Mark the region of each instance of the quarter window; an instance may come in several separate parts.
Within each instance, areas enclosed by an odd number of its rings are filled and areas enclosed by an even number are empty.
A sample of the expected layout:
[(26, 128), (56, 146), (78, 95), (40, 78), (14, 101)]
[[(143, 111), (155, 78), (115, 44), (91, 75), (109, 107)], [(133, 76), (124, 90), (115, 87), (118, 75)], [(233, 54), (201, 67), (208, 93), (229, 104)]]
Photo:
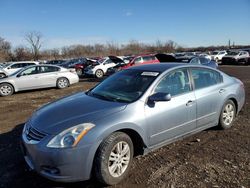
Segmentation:
[(191, 72), (192, 76), (194, 81), (195, 89), (199, 89), (211, 86), (222, 82), (222, 77), (220, 73), (216, 71), (203, 69), (192, 69)]
[(190, 83), (189, 80), (188, 73), (186, 69), (180, 69), (175, 71), (174, 71), (164, 77), (160, 82), (155, 89), (155, 93), (157, 92), (170, 93), (172, 97), (173, 96), (185, 93), (191, 91)]

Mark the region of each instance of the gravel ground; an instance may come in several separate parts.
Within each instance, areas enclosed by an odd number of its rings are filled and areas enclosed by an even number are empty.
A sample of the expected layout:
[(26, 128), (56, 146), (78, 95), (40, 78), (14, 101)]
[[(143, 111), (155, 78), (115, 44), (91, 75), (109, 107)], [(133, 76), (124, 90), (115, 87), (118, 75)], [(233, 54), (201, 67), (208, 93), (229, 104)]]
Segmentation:
[[(125, 180), (115, 187), (215, 187), (220, 187), (245, 188), (250, 187), (250, 114), (249, 116), (250, 108), (250, 67), (238, 66), (220, 66), (221, 70), (242, 80), (245, 84), (246, 96), (246, 103), (236, 120), (234, 126), (230, 129), (223, 131), (215, 128), (207, 130), (159, 149), (146, 155), (135, 158), (129, 176)], [(29, 170), (23, 158), (19, 145), (23, 124), (35, 109), (46, 103), (66, 95), (93, 87), (99, 81), (94, 79), (81, 79), (81, 82), (68, 88), (62, 90), (54, 89), (45, 89), (18, 93), (10, 97), (0, 98), (0, 187), (99, 187), (104, 186), (99, 184), (94, 180), (76, 183), (69, 183), (65, 184), (52, 182), (39, 176), (34, 172)]]

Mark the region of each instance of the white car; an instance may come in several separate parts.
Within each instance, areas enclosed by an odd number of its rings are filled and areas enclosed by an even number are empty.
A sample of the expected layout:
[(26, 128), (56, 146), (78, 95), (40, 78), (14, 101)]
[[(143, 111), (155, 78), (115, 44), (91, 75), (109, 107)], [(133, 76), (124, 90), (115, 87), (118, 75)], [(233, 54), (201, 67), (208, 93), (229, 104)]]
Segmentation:
[(65, 68), (53, 65), (32, 65), (34, 66), (29, 66), (22, 69), (4, 78), (0, 78), (0, 96), (6, 96), (11, 95), (15, 92), (21, 91), (24, 90), (36, 89), (41, 88), (56, 87), (60, 89), (65, 88), (72, 84), (79, 82), (79, 78), (75, 71), (71, 71)]
[(20, 61), (18, 62), (9, 62), (2, 64), (2, 66), (0, 68), (0, 78), (3, 77), (4, 77), (13, 73), (27, 66), (34, 65), (40, 64), (38, 63), (40, 62), (32, 61)]
[(117, 63), (123, 63), (125, 62), (121, 59), (115, 56), (110, 56), (106, 57), (97, 61), (91, 65), (86, 68), (85, 67), (84, 73), (87, 75), (93, 75), (98, 78), (102, 78), (107, 72), (108, 69), (113, 67), (116, 66)]
[(222, 60), (222, 58), (228, 53), (224, 50), (222, 51), (213, 51), (211, 55), (211, 60), (215, 60), (217, 62)]
[(201, 53), (200, 55), (199, 53), (199, 57), (203, 57), (208, 59), (211, 60), (211, 56), (205, 53)]

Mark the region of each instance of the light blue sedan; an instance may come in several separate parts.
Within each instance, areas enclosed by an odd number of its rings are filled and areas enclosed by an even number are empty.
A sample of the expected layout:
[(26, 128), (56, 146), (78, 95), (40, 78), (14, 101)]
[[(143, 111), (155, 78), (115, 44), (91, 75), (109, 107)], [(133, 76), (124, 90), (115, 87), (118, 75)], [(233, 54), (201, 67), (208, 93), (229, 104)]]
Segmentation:
[(54, 181), (67, 182), (87, 180), (93, 176), (99, 181), (105, 184), (118, 184), (128, 173), (134, 156), (144, 154), (179, 139), (217, 125), (224, 130), (231, 127), (236, 116), (243, 107), (245, 99), (244, 85), (241, 81), (218, 70), (204, 66), (175, 63), (136, 66), (117, 73), (108, 78), (94, 88), (86, 92), (80, 92), (48, 104), (37, 110), (25, 124), (22, 135), (22, 146), (25, 159), (29, 166), (43, 176)]

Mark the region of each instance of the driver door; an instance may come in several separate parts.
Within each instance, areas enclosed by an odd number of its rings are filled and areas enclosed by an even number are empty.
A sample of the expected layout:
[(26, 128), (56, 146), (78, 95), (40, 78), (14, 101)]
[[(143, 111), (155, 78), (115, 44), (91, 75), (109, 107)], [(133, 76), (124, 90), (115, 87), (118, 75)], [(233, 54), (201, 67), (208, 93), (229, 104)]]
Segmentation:
[(168, 141), (176, 137), (178, 137), (186, 133), (191, 131), (196, 128), (196, 104), (194, 92), (192, 91), (187, 69), (177, 69), (167, 74), (158, 84), (155, 88), (153, 93), (162, 92), (171, 94), (171, 100), (169, 101), (154, 102), (154, 104), (145, 104), (145, 114), (148, 128), (149, 132), (149, 142), (150, 146), (157, 145)]

